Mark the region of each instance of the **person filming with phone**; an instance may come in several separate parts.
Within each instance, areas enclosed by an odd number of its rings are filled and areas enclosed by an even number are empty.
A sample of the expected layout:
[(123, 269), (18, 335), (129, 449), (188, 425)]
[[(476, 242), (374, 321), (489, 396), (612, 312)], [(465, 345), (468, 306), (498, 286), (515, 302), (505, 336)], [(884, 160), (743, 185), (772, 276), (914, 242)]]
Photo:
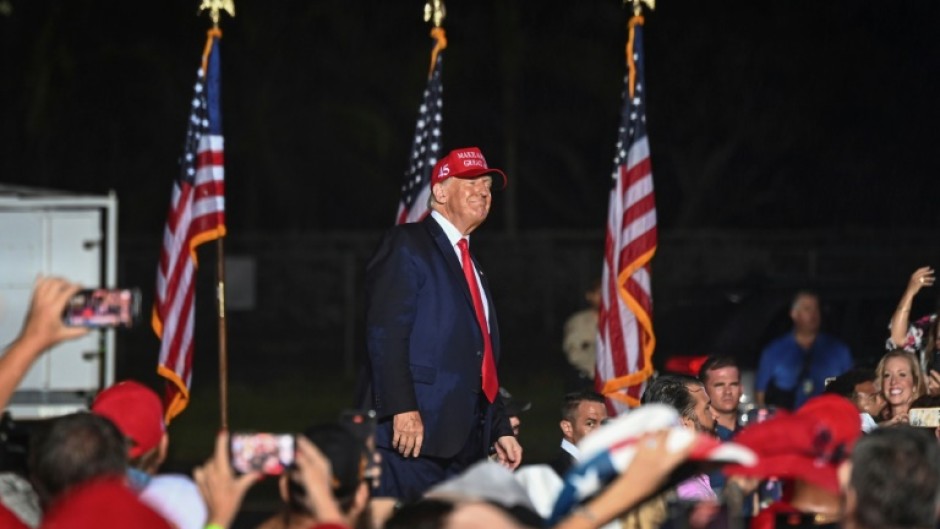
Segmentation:
[(4, 351), (0, 359), (0, 409), (5, 408), (11, 397), (34, 362), (47, 350), (61, 342), (78, 338), (90, 332), (87, 328), (67, 326), (62, 319), (62, 314), (70, 300), (82, 287), (61, 278), (40, 276), (35, 282), (28, 312), (20, 333)]
[[(331, 472), (330, 489), (340, 511), (346, 526), (353, 528), (370, 526), (371, 517), (368, 506), (370, 497), (369, 486), (364, 470), (368, 463), (368, 453), (364, 442), (339, 423), (325, 423), (308, 428), (302, 435), (316, 447), (327, 461)], [(283, 505), (280, 511), (259, 525), (256, 529), (308, 529), (321, 521), (311, 501), (303, 481), (301, 469), (291, 464), (278, 478), (278, 488)]]
[(420, 222), (395, 226), (382, 239), (366, 270), (367, 309), (366, 313), (367, 345), (373, 409), (378, 413), (376, 444), (383, 457), (382, 478), (376, 495), (415, 499), (430, 487), (487, 456), (492, 446), (500, 463), (514, 469), (521, 463), (522, 449), (513, 434), (498, 392), (499, 332), (492, 294), (487, 278), (469, 250), (469, 235), (487, 219), (494, 189), (505, 188), (506, 176), (501, 170), (489, 168), (479, 148), (471, 147), (453, 150), (434, 165), (431, 176), (430, 215)]

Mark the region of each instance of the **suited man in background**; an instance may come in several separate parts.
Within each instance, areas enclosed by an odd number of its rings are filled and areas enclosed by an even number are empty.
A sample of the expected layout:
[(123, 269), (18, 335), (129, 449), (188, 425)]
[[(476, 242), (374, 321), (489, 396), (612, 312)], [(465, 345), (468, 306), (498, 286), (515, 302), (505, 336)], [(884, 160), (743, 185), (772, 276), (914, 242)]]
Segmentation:
[(566, 394), (561, 409), (561, 418), (559, 425), (563, 436), (557, 457), (549, 463), (551, 467), (562, 480), (569, 470), (578, 463), (580, 456), (580, 451), (577, 445), (586, 436), (601, 426), (608, 418), (605, 399), (601, 394), (588, 390), (583, 390)]
[(418, 223), (399, 225), (386, 232), (366, 270), (367, 311), (366, 315), (368, 359), (373, 402), (379, 420), (375, 442), (382, 455), (382, 481), (375, 495), (414, 499), (431, 486), (457, 473), (494, 450), (498, 460), (512, 469), (520, 464), (523, 450), (514, 436), (498, 393), (499, 334), (494, 306), (485, 275), (469, 253), (469, 235), (486, 220), (491, 204), (491, 190), (505, 187), (506, 177), (502, 171), (489, 168), (479, 148), (472, 147), (453, 150), (436, 164), (431, 173), (430, 215)]

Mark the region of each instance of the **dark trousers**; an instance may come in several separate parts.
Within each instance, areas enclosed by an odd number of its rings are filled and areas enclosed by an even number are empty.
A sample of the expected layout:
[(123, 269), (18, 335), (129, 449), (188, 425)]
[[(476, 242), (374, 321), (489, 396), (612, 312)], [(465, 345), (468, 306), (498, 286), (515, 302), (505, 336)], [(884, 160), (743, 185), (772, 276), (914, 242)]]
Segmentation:
[(474, 420), (476, 427), (472, 428), (463, 448), (452, 458), (429, 457), (422, 455), (417, 458), (411, 457), (406, 458), (392, 448), (377, 447), (382, 459), (382, 472), (380, 484), (373, 492), (374, 497), (394, 497), (406, 501), (413, 501), (418, 499), (432, 486), (460, 473), (471, 465), (487, 456), (487, 452), (484, 440), (484, 408), (480, 406)]

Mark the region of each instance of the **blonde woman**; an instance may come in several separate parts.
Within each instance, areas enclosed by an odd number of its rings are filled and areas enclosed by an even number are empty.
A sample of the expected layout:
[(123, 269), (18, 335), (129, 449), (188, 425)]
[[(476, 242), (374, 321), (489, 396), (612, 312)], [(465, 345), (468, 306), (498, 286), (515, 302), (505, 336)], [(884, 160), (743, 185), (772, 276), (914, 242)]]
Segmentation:
[(883, 426), (908, 422), (908, 412), (913, 401), (928, 392), (922, 371), (915, 355), (902, 349), (894, 349), (886, 354), (879, 363), (876, 369), (876, 379), (887, 403)]

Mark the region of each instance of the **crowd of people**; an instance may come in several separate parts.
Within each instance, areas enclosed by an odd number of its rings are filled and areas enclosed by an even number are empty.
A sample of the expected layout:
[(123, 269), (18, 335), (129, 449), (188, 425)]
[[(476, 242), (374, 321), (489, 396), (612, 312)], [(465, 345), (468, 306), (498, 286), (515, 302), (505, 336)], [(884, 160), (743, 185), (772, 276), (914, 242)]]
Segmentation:
[[(382, 494), (381, 456), (370, 430), (339, 422), (312, 426), (296, 437), (294, 460), (277, 474), (282, 507), (259, 526), (264, 529), (461, 527), (514, 528), (551, 526), (564, 528), (749, 527), (757, 529), (777, 527), (934, 528), (940, 507), (940, 427), (916, 428), (906, 424), (914, 409), (940, 406), (940, 394), (924, 380), (938, 374), (912, 352), (896, 347), (895, 337), (876, 369), (847, 368), (798, 405), (763, 408), (764, 414), (741, 414), (742, 375), (733, 357), (709, 356), (697, 376), (661, 374), (648, 384), (639, 409), (611, 419), (603, 396), (585, 388), (560, 397), (558, 456), (546, 464), (515, 465), (493, 453), (432, 484), (418, 497)], [(151, 389), (134, 381), (122, 381), (98, 393), (87, 411), (54, 418), (33, 429), (26, 473), (5, 473), (0, 480), (0, 527), (129, 527), (195, 529), (233, 527), (246, 491), (263, 476), (262, 471), (235, 472), (228, 432), (219, 432), (213, 455), (190, 476), (158, 473), (169, 444), (160, 397)], [(34, 360), (51, 346), (89, 331), (64, 325), (60, 313), (78, 287), (58, 278), (41, 278), (36, 284), (28, 316), (20, 334), (0, 359), (0, 394), (4, 404)], [(518, 436), (519, 414), (530, 407), (501, 388), (499, 398)], [(795, 333), (807, 331), (805, 314), (795, 314)], [(808, 293), (800, 292), (794, 303), (794, 312), (804, 309)]]
[[(427, 219), (391, 229), (380, 243), (366, 271), (369, 393), (362, 405), (375, 411), (355, 421), (317, 424), (290, 438), (272, 437), (234, 444), (251, 448), (233, 458), (230, 432), (219, 431), (212, 456), (189, 476), (159, 473), (169, 442), (162, 401), (152, 389), (131, 380), (101, 390), (88, 409), (42, 422), (32, 430), (25, 469), (0, 474), (0, 528), (129, 528), (226, 529), (234, 526), (247, 490), (267, 473), (277, 475), (282, 507), (259, 526), (264, 529), (536, 528), (593, 529), (843, 527), (849, 529), (930, 529), (937, 525), (940, 498), (940, 413), (917, 411), (940, 407), (940, 362), (933, 361), (940, 337), (936, 314), (910, 321), (911, 302), (920, 289), (933, 283), (933, 269), (916, 270), (890, 323), (888, 350), (874, 370), (855, 368), (848, 348), (835, 337), (820, 332), (820, 297), (800, 290), (790, 307), (794, 330), (769, 344), (761, 356), (755, 385), (757, 408), (743, 414), (741, 372), (734, 358), (710, 356), (697, 375), (661, 374), (648, 382), (639, 407), (611, 418), (607, 398), (587, 388), (559, 397), (559, 454), (547, 464), (523, 462), (519, 414), (529, 407), (499, 387), (499, 326), (487, 277), (469, 249), (469, 236), (488, 216), (492, 192), (506, 185), (506, 174), (489, 167), (479, 148), (454, 149), (433, 167)], [(63, 323), (62, 312), (79, 287), (61, 278), (39, 278), (22, 331), (0, 357), (0, 406), (4, 407), (34, 361), (55, 344), (90, 332)], [(566, 340), (566, 354), (584, 378), (591, 366), (589, 338)]]

